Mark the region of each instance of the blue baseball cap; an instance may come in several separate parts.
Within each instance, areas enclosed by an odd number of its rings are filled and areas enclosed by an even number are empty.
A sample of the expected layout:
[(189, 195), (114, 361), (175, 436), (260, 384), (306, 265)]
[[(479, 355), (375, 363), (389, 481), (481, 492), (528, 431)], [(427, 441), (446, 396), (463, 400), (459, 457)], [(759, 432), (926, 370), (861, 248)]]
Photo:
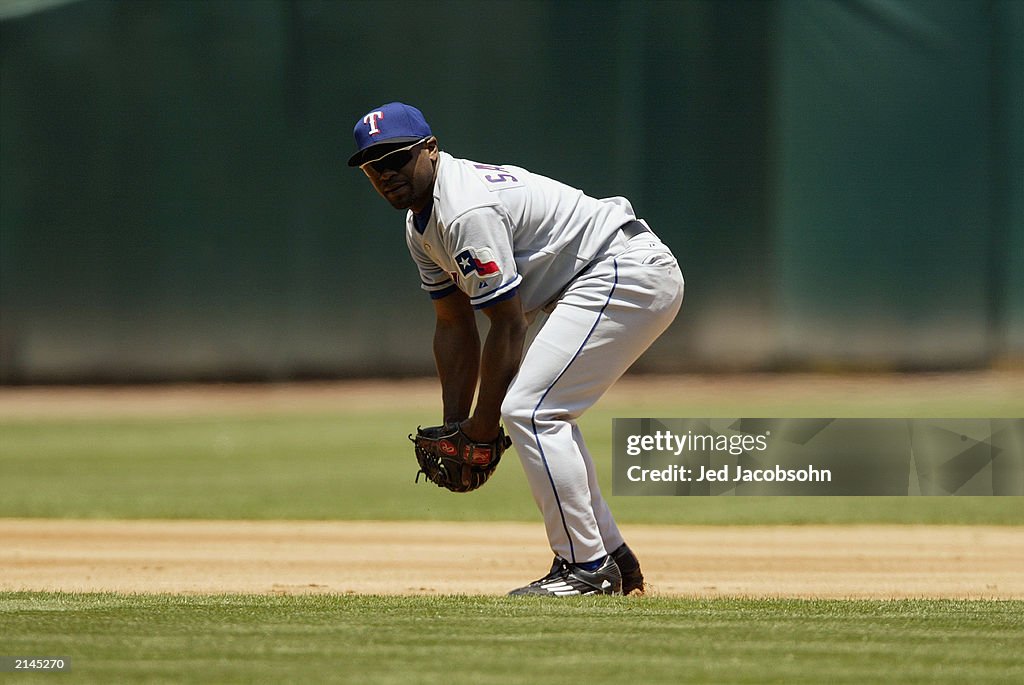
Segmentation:
[(416, 142), (432, 135), (431, 130), (420, 110), (412, 106), (398, 102), (391, 102), (370, 111), (356, 122), (353, 132), (357, 151), (348, 161), (348, 167), (356, 167), (377, 155), (370, 151), (378, 146), (383, 146), (375, 152), (385, 153), (387, 146), (396, 146)]

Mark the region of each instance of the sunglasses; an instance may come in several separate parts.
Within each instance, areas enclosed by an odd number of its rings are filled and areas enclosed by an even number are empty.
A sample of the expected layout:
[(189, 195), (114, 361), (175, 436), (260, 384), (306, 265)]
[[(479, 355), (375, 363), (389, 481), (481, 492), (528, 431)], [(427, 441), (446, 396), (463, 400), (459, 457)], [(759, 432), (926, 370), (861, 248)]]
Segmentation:
[(413, 155), (411, 151), (413, 148), (427, 141), (430, 137), (428, 136), (406, 146), (392, 151), (376, 159), (365, 162), (358, 167), (365, 172), (367, 172), (367, 166), (378, 174), (388, 171), (392, 171), (396, 172), (403, 168), (411, 159)]

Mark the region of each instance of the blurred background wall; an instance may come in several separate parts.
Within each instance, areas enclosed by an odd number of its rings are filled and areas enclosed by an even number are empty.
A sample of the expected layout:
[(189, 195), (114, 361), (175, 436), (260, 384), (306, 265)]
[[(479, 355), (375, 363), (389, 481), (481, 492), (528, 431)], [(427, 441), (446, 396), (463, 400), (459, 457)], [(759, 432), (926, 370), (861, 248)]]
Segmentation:
[(0, 6), (0, 383), (307, 378), (432, 372), (432, 310), (404, 245), (402, 216), (377, 197), (360, 172), (346, 168), (353, 122), (372, 107), (397, 98), (421, 107), (445, 150), (471, 159), (519, 164), (603, 196), (624, 194), (678, 254), (687, 280), (686, 302), (676, 323), (635, 368), (647, 371), (802, 368), (954, 368), (1014, 364), (1024, 360), (1024, 3), (1014, 0), (826, 0), (642, 2), (209, 0), (10, 0)]

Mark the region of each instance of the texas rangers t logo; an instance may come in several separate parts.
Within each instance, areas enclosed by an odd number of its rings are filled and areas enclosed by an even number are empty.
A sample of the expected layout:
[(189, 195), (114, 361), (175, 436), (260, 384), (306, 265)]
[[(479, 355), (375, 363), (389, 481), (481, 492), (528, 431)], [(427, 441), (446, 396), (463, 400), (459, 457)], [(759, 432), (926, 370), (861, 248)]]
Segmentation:
[(375, 111), (366, 115), (363, 119), (363, 123), (368, 124), (370, 128), (369, 135), (376, 135), (380, 133), (380, 131), (376, 124), (378, 119), (384, 119), (384, 113), (381, 111)]
[(485, 277), (499, 275), (501, 271), (490, 249), (486, 248), (475, 248), (469, 247), (455, 257), (455, 261), (464, 277), (475, 272), (478, 276)]

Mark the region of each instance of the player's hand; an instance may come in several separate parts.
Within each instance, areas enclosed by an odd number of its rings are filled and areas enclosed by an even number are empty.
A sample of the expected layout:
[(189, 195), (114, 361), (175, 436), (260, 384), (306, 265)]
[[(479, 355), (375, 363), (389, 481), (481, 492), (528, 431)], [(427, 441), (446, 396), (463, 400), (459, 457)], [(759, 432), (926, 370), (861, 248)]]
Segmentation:
[(492, 442), (496, 440), (499, 434), (499, 425), (487, 426), (483, 426), (473, 417), (460, 422), (460, 427), (464, 435), (474, 442), (483, 443)]

